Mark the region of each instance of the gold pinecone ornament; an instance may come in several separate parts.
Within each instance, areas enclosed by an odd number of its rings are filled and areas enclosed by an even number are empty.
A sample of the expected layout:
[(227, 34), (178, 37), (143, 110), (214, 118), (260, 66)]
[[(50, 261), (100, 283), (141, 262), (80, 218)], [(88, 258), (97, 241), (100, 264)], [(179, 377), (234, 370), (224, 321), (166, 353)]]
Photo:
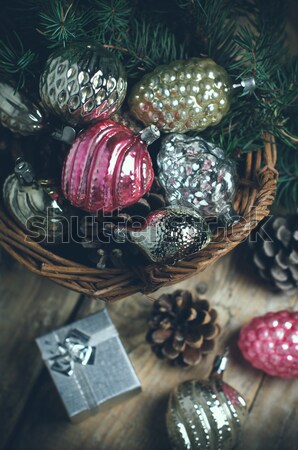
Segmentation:
[(175, 364), (183, 366), (193, 366), (198, 364), (204, 355), (214, 350), (215, 340), (220, 331), (219, 325), (216, 323), (217, 315), (216, 311), (211, 308), (208, 301), (199, 299), (197, 296), (186, 290), (177, 290), (171, 294), (164, 294), (160, 297), (154, 303), (151, 317), (148, 324), (147, 341), (151, 344), (152, 350), (159, 358), (166, 359)]
[(217, 125), (229, 110), (232, 84), (229, 76), (225, 70), (209, 58), (192, 58), (187, 60), (176, 60), (167, 65), (162, 65), (156, 68), (153, 72), (146, 75), (135, 85), (129, 99), (129, 105), (132, 114), (146, 125), (155, 124), (162, 132), (175, 132), (184, 133), (191, 130), (201, 131), (211, 125)]

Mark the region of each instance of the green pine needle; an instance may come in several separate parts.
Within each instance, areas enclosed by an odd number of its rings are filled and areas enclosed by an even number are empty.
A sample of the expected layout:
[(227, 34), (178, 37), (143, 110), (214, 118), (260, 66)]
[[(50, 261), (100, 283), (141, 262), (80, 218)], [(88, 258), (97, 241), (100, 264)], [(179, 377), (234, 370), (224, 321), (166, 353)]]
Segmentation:
[(177, 59), (181, 59), (186, 57), (186, 52), (184, 46), (176, 42), (175, 35), (161, 23), (153, 24), (145, 20), (134, 21), (131, 25), (131, 30), (128, 38), (126, 44), (131, 57), (127, 60), (126, 65), (127, 70), (132, 79), (143, 73), (150, 72), (156, 67), (161, 64), (166, 64)]
[(7, 37), (6, 41), (2, 40), (0, 42), (0, 75), (1, 79), (5, 80), (15, 85), (17, 90), (24, 87), (26, 75), (32, 75), (31, 67), (36, 61), (37, 55), (30, 50), (31, 49), (25, 51), (21, 40), (18, 34), (14, 31), (14, 38), (11, 42)]
[(76, 39), (82, 39), (86, 37), (86, 28), (94, 19), (93, 12), (89, 9), (85, 11), (81, 11), (78, 7), (78, 3), (70, 2), (63, 0), (57, 0), (55, 1), (51, 0), (43, 4), (45, 9), (39, 12), (40, 25), (38, 31), (50, 41), (50, 48), (62, 46), (65, 47), (67, 43)]
[(123, 34), (127, 30), (133, 11), (132, 2), (128, 0), (95, 0), (93, 8), (93, 12), (96, 17), (97, 26), (100, 31), (104, 34), (109, 32), (113, 35), (119, 34)]

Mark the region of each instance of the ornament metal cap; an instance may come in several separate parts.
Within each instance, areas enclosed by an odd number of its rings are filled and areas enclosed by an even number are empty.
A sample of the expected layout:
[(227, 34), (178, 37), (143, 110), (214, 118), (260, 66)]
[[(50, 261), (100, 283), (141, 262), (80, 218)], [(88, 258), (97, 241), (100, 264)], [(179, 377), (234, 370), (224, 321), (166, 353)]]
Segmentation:
[(233, 88), (237, 88), (241, 87), (243, 88), (243, 92), (242, 95), (247, 95), (247, 94), (251, 95), (254, 91), (256, 87), (256, 81), (254, 76), (252, 75), (248, 75), (246, 76), (241, 78), (241, 82), (236, 84), (233, 84)]
[(217, 355), (214, 360), (213, 367), (209, 376), (209, 378), (218, 377), (222, 378), (223, 374), (226, 369), (228, 362), (229, 350), (228, 346), (222, 355)]
[(22, 185), (27, 186), (32, 185), (34, 182), (35, 177), (34, 174), (31, 164), (26, 161), (21, 157), (20, 157), (16, 159), (15, 165), (14, 172), (16, 176)]
[(150, 145), (160, 137), (160, 132), (156, 126), (155, 125), (151, 125), (140, 131), (139, 135), (142, 141), (146, 143), (148, 145)]
[(72, 145), (76, 137), (76, 132), (74, 128), (70, 126), (65, 126), (61, 129), (57, 129), (53, 131), (51, 135), (53, 139), (63, 142), (69, 145)]

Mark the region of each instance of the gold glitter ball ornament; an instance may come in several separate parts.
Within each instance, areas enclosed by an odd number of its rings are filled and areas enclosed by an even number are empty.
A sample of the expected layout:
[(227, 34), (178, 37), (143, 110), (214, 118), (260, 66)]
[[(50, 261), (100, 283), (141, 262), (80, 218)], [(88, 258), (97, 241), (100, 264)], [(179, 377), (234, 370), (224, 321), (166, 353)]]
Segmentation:
[(232, 450), (239, 442), (243, 425), (247, 416), (247, 412), (246, 403), (242, 396), (233, 388), (222, 381), (222, 374), (225, 368), (227, 361), (226, 354), (215, 359), (214, 367), (208, 380), (190, 380), (182, 383), (172, 392), (169, 401), (166, 419), (168, 432), (173, 450)]
[(100, 45), (90, 45), (82, 43), (75, 43), (65, 48), (57, 50), (48, 59), (40, 78), (40, 97), (45, 108), (50, 112), (58, 116), (72, 126), (94, 123), (108, 118), (120, 108), (126, 95), (127, 83), (125, 70), (120, 60), (110, 52)]
[(231, 91), (233, 87), (230, 77), (224, 69), (208, 58), (193, 58), (186, 60), (179, 60), (157, 67), (153, 72), (146, 75), (134, 87), (129, 99), (131, 113), (146, 125), (155, 124), (162, 132), (178, 132), (182, 133), (192, 130), (201, 131), (210, 126), (217, 125), (228, 111), (230, 106)]

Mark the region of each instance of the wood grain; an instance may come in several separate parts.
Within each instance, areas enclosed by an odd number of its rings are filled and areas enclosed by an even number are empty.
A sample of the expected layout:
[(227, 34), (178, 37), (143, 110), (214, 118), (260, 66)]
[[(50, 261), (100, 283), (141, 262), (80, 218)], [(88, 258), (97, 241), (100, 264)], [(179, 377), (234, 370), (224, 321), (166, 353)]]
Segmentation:
[(59, 287), (29, 272), (18, 264), (12, 264), (7, 268), (1, 270), (0, 294), (0, 371), (1, 375), (0, 384), (0, 447), (4, 447), (6, 442), (15, 426), (30, 394), (32, 388), (43, 366), (35, 344), (34, 339), (45, 331), (64, 323), (70, 316), (80, 295)]
[(266, 377), (259, 391), (250, 414), (243, 436), (243, 442), (241, 450), (296, 450), (298, 447), (298, 431), (297, 427), (298, 413), (298, 397), (297, 380), (280, 380), (273, 378)]
[[(22, 417), (15, 429), (7, 449), (29, 449), (40, 448), (44, 449), (149, 450), (170, 450), (165, 425), (165, 412), (169, 392), (181, 381), (192, 378), (207, 377), (214, 355), (209, 356), (199, 367), (188, 370), (183, 370), (156, 359), (145, 341), (146, 325), (152, 306), (152, 298), (156, 298), (163, 291), (174, 291), (177, 285), (159, 290), (150, 299), (138, 293), (110, 306), (109, 310), (143, 386), (143, 392), (134, 398), (113, 408), (105, 410), (77, 425), (68, 422), (61, 403), (48, 373), (43, 369), (23, 411)], [(297, 404), (297, 381), (284, 381), (265, 377), (261, 372), (252, 368), (241, 356), (236, 345), (236, 341), (239, 328), (253, 316), (265, 313), (266, 311), (297, 307), (295, 298), (290, 299), (282, 295), (273, 294), (258, 282), (245, 267), (240, 271), (239, 267), (243, 267), (245, 254), (241, 248), (236, 254), (223, 258), (215, 265), (199, 275), (179, 284), (179, 287), (194, 289), (198, 284), (200, 289), (208, 285), (206, 296), (218, 311), (222, 333), (216, 350), (223, 349), (227, 342), (231, 347), (231, 357), (225, 380), (241, 392), (246, 398), (251, 409), (244, 441), (246, 445), (240, 450), (278, 450), (277, 443), (285, 439), (294, 444), (296, 414), (293, 410)], [(86, 299), (75, 315), (82, 317), (103, 307), (102, 302)], [(63, 305), (61, 298), (51, 305), (57, 312), (51, 311), (53, 317)], [(23, 338), (19, 334), (17, 341)], [(40, 369), (40, 360), (36, 372)], [(276, 401), (279, 407), (273, 407)], [(293, 450), (293, 446), (284, 447)]]

